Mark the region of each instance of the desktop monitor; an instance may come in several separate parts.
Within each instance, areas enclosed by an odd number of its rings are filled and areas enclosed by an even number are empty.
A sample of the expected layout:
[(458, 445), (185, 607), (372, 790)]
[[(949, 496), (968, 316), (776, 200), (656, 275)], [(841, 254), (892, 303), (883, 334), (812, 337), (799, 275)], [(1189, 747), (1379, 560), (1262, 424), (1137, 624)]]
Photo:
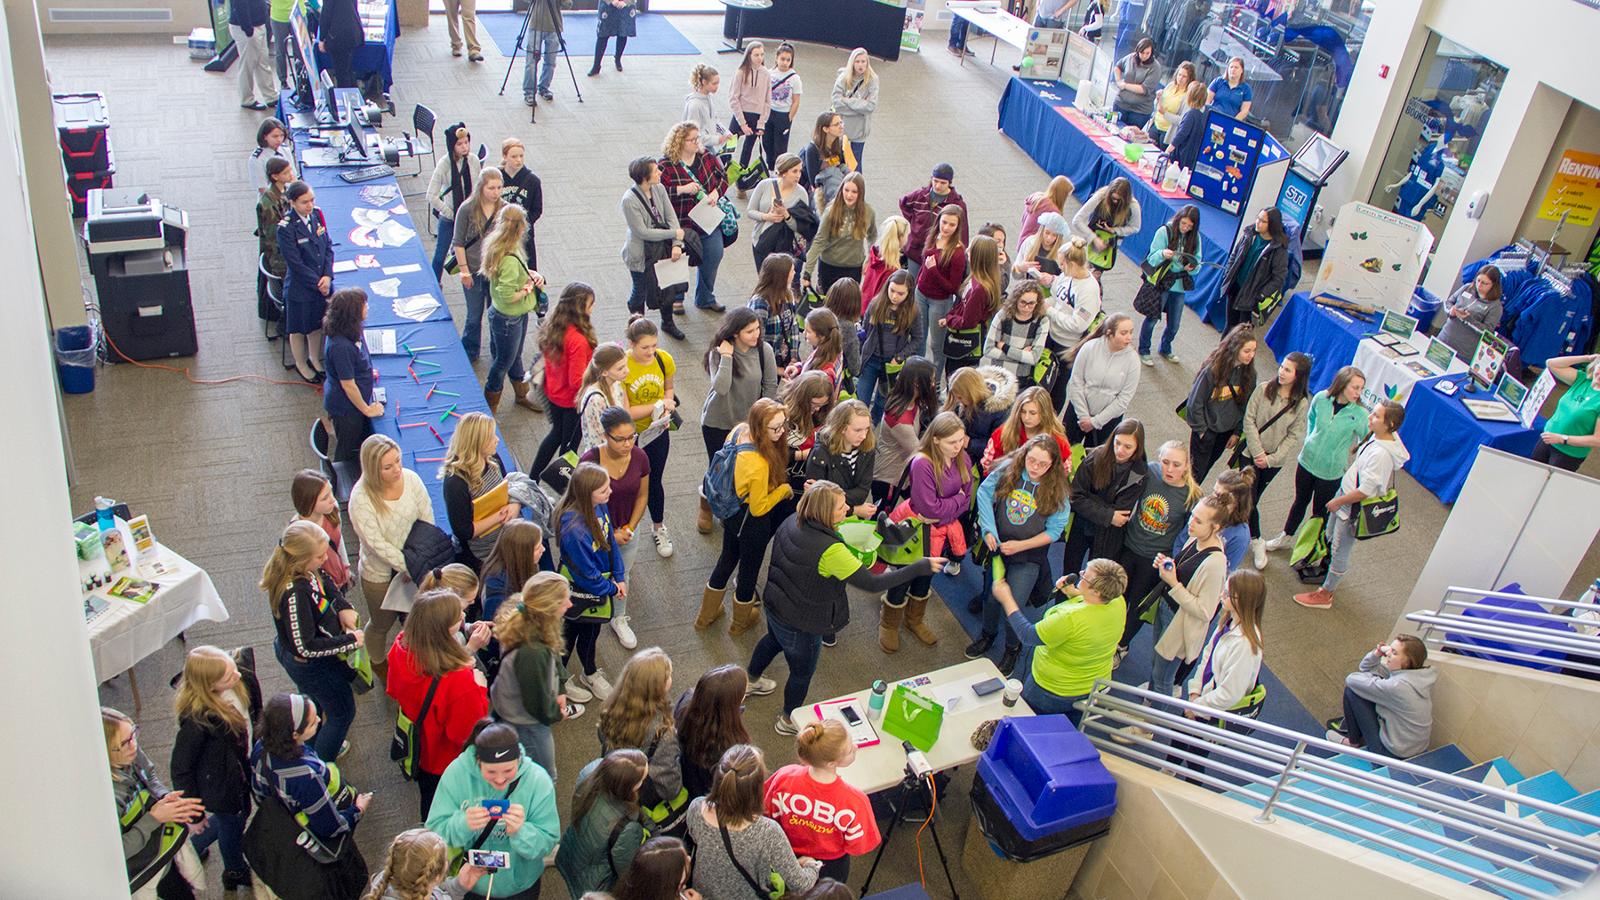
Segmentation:
[(1311, 181), (1319, 185), (1324, 184), (1332, 174), (1348, 155), (1347, 151), (1343, 150), (1322, 134), (1313, 132), (1311, 136), (1296, 152), (1293, 157), (1293, 163), (1307, 175)]
[(345, 159), (357, 159), (370, 160), (371, 156), (367, 146), (364, 130), (352, 115), (344, 127), (348, 140), (348, 148), (345, 155)]

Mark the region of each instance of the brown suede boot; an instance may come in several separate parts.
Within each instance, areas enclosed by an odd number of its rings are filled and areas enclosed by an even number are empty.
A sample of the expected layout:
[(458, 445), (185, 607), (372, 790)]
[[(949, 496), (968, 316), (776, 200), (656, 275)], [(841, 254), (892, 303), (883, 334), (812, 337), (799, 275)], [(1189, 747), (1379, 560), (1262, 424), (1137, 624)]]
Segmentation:
[(702, 534), (710, 534), (713, 529), (714, 521), (712, 511), (707, 500), (703, 496), (699, 498), (699, 510), (697, 522), (697, 531)]
[(515, 397), (514, 403), (518, 406), (536, 412), (543, 412), (542, 408), (530, 399), (531, 385), (525, 381), (511, 381)]
[(928, 646), (936, 646), (939, 638), (924, 624), (924, 618), (929, 600), (928, 594), (920, 597), (907, 597), (904, 620), (906, 627), (918, 640)]
[(715, 589), (707, 585), (704, 589), (699, 613), (693, 626), (698, 630), (704, 630), (720, 619), (724, 612), (723, 601), (728, 588)]
[(484, 398), (491, 415), (495, 414), (502, 395), (504, 391), (492, 391), (485, 389), (484, 394)]
[(761, 606), (759, 594), (754, 599), (748, 602), (741, 602), (736, 599), (733, 604), (733, 614), (729, 630), (730, 636), (736, 636), (748, 630), (759, 622), (761, 618)]
[(904, 601), (899, 606), (891, 605), (886, 597), (881, 600), (879, 630), (878, 636), (881, 649), (889, 653), (897, 652), (900, 646), (899, 630), (906, 614), (907, 605)]

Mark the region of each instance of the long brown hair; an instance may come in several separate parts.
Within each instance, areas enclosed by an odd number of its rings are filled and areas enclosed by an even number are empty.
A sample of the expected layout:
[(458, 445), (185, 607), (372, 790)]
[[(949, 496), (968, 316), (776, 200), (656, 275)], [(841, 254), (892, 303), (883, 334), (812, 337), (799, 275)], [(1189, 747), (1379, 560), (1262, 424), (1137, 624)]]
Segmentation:
[(612, 535), (600, 520), (592, 495), (611, 480), (604, 467), (590, 461), (579, 464), (570, 477), (567, 487), (553, 514), (554, 523), (559, 531), (562, 519), (568, 511), (575, 512), (584, 523), (597, 548), (608, 546), (612, 540)]
[(540, 332), (539, 347), (552, 360), (560, 360), (564, 352), (565, 335), (569, 326), (578, 330), (592, 349), (598, 343), (587, 309), (589, 302), (595, 298), (595, 289), (582, 282), (572, 282), (566, 286)]
[(1090, 467), (1092, 489), (1098, 491), (1106, 489), (1111, 483), (1116, 467), (1114, 445), (1116, 436), (1131, 436), (1135, 439), (1136, 451), (1129, 463), (1142, 469), (1147, 463), (1145, 448), (1145, 434), (1142, 422), (1134, 418), (1126, 418), (1114, 428), (1109, 439), (1090, 451), (1083, 462)]
[(940, 249), (939, 258), (941, 264), (947, 263), (957, 248), (963, 247), (962, 229), (965, 221), (965, 210), (960, 206), (953, 204), (945, 204), (935, 217), (933, 225), (927, 233), (923, 250), (924, 255), (929, 249), (937, 248), (942, 219), (947, 216), (955, 216), (957, 224), (951, 236), (949, 245)]
[(1239, 630), (1255, 653), (1261, 653), (1263, 644), (1261, 625), (1266, 599), (1266, 583), (1261, 574), (1253, 569), (1238, 569), (1228, 576), (1227, 585), (1233, 620), (1239, 625)]
[(504, 574), (506, 592), (512, 592), (538, 572), (537, 554), (542, 545), (544, 535), (540, 525), (518, 518), (513, 518), (502, 526), (494, 545), (482, 566), (481, 573), (485, 578), (496, 573)]
[[(849, 235), (853, 240), (862, 241), (866, 239), (868, 231), (868, 221), (864, 178), (860, 172), (852, 172), (844, 178), (840, 186), (829, 203), (825, 212), (821, 229), (822, 233), (836, 236), (845, 233), (847, 221), (850, 226)], [(857, 189), (857, 198), (854, 207), (847, 206), (844, 197), (844, 187), (853, 184)]]
[(1201, 371), (1209, 369), (1212, 379), (1214, 391), (1226, 385), (1233, 369), (1239, 365), (1238, 358), (1245, 345), (1259, 341), (1249, 324), (1239, 324), (1228, 332), (1202, 363)]
[(940, 412), (933, 419), (923, 434), (917, 452), (929, 460), (932, 465), (936, 482), (942, 480), (952, 466), (957, 466), (963, 484), (970, 483), (971, 473), (966, 455), (958, 452), (947, 459), (942, 457), (943, 452), (939, 445), (940, 441), (954, 434), (965, 432), (965, 425), (956, 413)]
[(768, 773), (760, 750), (748, 744), (737, 744), (725, 751), (716, 767), (707, 799), (714, 808), (719, 824), (725, 827), (738, 827), (753, 821), (762, 815), (763, 787)]
[[(1036, 385), (1023, 390), (1018, 396), (1010, 412), (1001, 427), (1001, 451), (1008, 453), (1018, 448), (1026, 439), (1041, 435), (1065, 436), (1065, 431), (1057, 416), (1048, 391), (1041, 386)], [(1022, 408), (1031, 402), (1039, 409), (1040, 425), (1033, 434), (1023, 435)]]
[(820, 157), (824, 159), (831, 157), (842, 157), (844, 136), (830, 140), (831, 136), (826, 133), (826, 129), (839, 114), (830, 109), (818, 114), (814, 124), (812, 139), (812, 144), (818, 149)]
[(598, 730), (603, 745), (612, 748), (626, 747), (645, 748), (658, 737), (675, 727), (670, 700), (667, 695), (672, 673), (672, 663), (667, 654), (658, 646), (638, 650), (625, 664), (614, 689), (604, 702), (601, 710)]
[(398, 642), (409, 651), (418, 671), (429, 677), (439, 677), (461, 668), (472, 665), (473, 658), (456, 637), (456, 629), (463, 617), (460, 599), (453, 590), (434, 590), (421, 592), (416, 598)]
[(767, 464), (769, 490), (775, 490), (787, 481), (788, 447), (783, 439), (773, 439), (769, 432), (768, 424), (775, 415), (785, 414), (785, 409), (778, 401), (768, 398), (759, 398), (752, 406), (746, 421), (748, 432), (747, 439)]
[(772, 253), (767, 256), (760, 266), (757, 283), (752, 295), (762, 298), (767, 304), (770, 316), (775, 317), (795, 303), (792, 286), (793, 273), (796, 262), (794, 257), (786, 253)]
[(1034, 494), (1039, 514), (1048, 516), (1060, 510), (1066, 504), (1070, 489), (1070, 481), (1067, 469), (1068, 461), (1063, 459), (1059, 444), (1052, 435), (1041, 434), (1032, 437), (1005, 457), (1006, 466), (996, 486), (995, 495), (998, 500), (1007, 497), (1017, 488), (1026, 472), (1025, 463), (1027, 454), (1036, 448), (1044, 451), (1050, 459), (1050, 466)]
[(734, 664), (725, 664), (716, 667), (702, 675), (688, 695), (677, 720), (683, 758), (706, 770), (713, 769), (725, 751), (732, 746), (749, 742), (750, 736), (743, 722), (742, 711), (749, 677), (742, 667)]
[(1036, 195), (1034, 203), (1030, 205), (1029, 212), (1037, 211), (1040, 202), (1047, 200), (1054, 206), (1055, 211), (1059, 212), (1063, 210), (1074, 189), (1074, 183), (1065, 175), (1056, 175), (1051, 180), (1045, 190)]
[(819, 307), (807, 313), (804, 325), (818, 336), (812, 355), (805, 361), (804, 368), (808, 370), (820, 369), (836, 362), (841, 358), (843, 350), (843, 339), (838, 318), (833, 311), (825, 307)]
[(1115, 226), (1121, 226), (1127, 223), (1131, 215), (1131, 209), (1134, 202), (1131, 184), (1126, 177), (1117, 177), (1109, 185), (1092, 215)]
[[(1294, 368), (1295, 378), (1287, 390), (1286, 405), (1292, 408), (1308, 396), (1309, 388), (1308, 382), (1313, 362), (1310, 356), (1297, 350), (1286, 354), (1284, 361)], [(1266, 399), (1276, 402), (1282, 386), (1275, 375), (1264, 387)]]
[[(611, 896), (618, 900), (679, 900), (689, 871), (690, 856), (682, 841), (674, 837), (652, 837), (639, 848), (631, 863), (611, 889)], [(606, 895), (590, 893), (586, 897)]]
[(991, 390), (981, 374), (974, 367), (964, 367), (950, 374), (947, 384), (946, 398), (941, 410), (954, 413), (961, 417), (964, 423), (971, 424), (984, 401), (991, 395)]
[[(827, 418), (833, 406), (836, 390), (830, 377), (824, 372), (812, 370), (802, 373), (784, 387), (780, 394), (783, 403), (788, 427), (790, 431), (808, 435), (815, 431)], [(812, 409), (812, 401), (821, 397), (826, 401), (821, 409), (814, 413)]]
[[(876, 297), (872, 299), (867, 311), (868, 324), (877, 325), (890, 324), (895, 333), (903, 335), (908, 334), (915, 324), (917, 313), (915, 305), (913, 280), (907, 270), (903, 268), (895, 271), (887, 278)], [(906, 296), (896, 311), (889, 299), (889, 289), (892, 284), (905, 288)]]
[(1254, 506), (1254, 484), (1257, 476), (1255, 468), (1251, 466), (1244, 469), (1227, 468), (1219, 474), (1215, 484), (1216, 489), (1223, 491), (1232, 498), (1233, 508), (1230, 514), (1223, 523), (1225, 527), (1246, 523)]
[(648, 758), (638, 749), (627, 747), (614, 750), (604, 756), (589, 774), (577, 785), (570, 821), (575, 824), (583, 820), (599, 798), (604, 796), (623, 807), (625, 817), (636, 817), (639, 812), (639, 785), (648, 773)]
[(984, 312), (984, 319), (990, 318), (996, 310), (1001, 296), (1001, 275), (999, 263), (999, 249), (995, 239), (981, 234), (973, 238), (968, 251), (969, 273), (969, 285), (976, 284), (984, 290), (988, 306)]

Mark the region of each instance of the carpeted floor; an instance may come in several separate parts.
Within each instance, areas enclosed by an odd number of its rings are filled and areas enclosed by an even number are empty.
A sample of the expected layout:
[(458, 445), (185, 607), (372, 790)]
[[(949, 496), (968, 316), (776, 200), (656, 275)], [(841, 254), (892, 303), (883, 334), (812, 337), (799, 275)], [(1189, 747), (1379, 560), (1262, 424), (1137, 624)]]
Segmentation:
[[(635, 18), (637, 34), (629, 38), (626, 50), (626, 56), (669, 56), (698, 55), (702, 52), (675, 27), (669, 17), (660, 14), (644, 13)], [(596, 13), (563, 13), (564, 39), (575, 66), (586, 65), (591, 61), (595, 44)], [(493, 13), (479, 16), (479, 27), (486, 30), (503, 56), (510, 57), (523, 27), (524, 16), (510, 13)], [(608, 52), (614, 52), (614, 39)]]

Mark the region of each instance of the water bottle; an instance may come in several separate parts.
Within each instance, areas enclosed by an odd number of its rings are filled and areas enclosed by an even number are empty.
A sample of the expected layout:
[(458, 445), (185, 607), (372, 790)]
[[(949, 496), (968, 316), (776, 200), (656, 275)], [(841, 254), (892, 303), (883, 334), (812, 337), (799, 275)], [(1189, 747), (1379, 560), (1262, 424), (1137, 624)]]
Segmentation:
[(873, 682), (868, 708), (868, 719), (879, 719), (882, 715), (886, 699), (887, 686), (885, 682), (880, 679)]
[(116, 502), (103, 496), (96, 496), (95, 501), (97, 526), (100, 532), (104, 532), (114, 530), (115, 524), (112, 510)]

